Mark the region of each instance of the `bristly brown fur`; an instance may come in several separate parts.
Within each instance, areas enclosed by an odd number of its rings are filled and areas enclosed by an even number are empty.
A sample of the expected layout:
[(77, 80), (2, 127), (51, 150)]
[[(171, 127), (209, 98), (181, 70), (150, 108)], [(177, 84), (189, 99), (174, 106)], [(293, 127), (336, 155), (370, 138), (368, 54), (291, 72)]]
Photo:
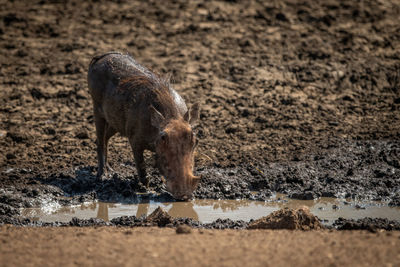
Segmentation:
[(94, 63), (95, 63), (102, 58), (111, 54), (117, 54), (122, 55), (122, 53), (116, 51), (112, 51), (101, 55), (94, 56), (91, 61), (89, 65), (90, 68)]
[(170, 85), (168, 79), (163, 79), (154, 74), (150, 78), (146, 75), (138, 75), (136, 74), (120, 82), (117, 90), (121, 92), (136, 92), (140, 94), (145, 94), (144, 97), (146, 98), (148, 97), (152, 99), (151, 103), (153, 103), (154, 107), (166, 118), (177, 118), (179, 114), (177, 108), (170, 90)]

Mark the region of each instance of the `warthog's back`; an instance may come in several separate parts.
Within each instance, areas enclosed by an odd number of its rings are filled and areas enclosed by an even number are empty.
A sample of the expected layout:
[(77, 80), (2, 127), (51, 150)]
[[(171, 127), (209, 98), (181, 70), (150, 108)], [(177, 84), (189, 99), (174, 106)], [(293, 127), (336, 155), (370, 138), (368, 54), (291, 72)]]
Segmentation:
[(123, 81), (134, 75), (139, 75), (147, 77), (150, 79), (154, 79), (155, 75), (150, 71), (135, 61), (131, 56), (117, 52), (110, 52), (103, 55), (97, 56), (93, 58), (90, 64), (88, 74), (88, 83), (90, 91), (94, 100), (95, 101), (100, 103), (106, 90), (113, 90)]
[[(115, 130), (123, 135), (129, 135), (128, 131), (133, 128), (140, 131), (144, 134), (149, 127), (149, 123), (148, 110), (149, 106), (153, 106), (160, 110), (164, 115), (173, 114), (173, 116), (183, 116), (187, 111), (186, 104), (176, 91), (172, 89), (168, 82), (155, 74), (135, 61), (131, 56), (117, 52), (110, 52), (102, 55), (94, 57), (89, 66), (88, 77), (88, 82), (89, 90), (94, 102), (95, 109)], [(170, 103), (166, 105), (162, 103)]]
[[(95, 102), (101, 103), (103, 96), (106, 92), (106, 90), (114, 90), (119, 86), (121, 82), (130, 78), (133, 76), (141, 76), (145, 77), (150, 81), (156, 83), (164, 82), (165, 81), (149, 70), (141, 65), (129, 55), (118, 52), (109, 52), (107, 53), (93, 58), (90, 64), (88, 74), (88, 83), (91, 94)], [(169, 93), (172, 97), (180, 114), (182, 115), (186, 113), (187, 109), (185, 102), (175, 90), (168, 84)]]

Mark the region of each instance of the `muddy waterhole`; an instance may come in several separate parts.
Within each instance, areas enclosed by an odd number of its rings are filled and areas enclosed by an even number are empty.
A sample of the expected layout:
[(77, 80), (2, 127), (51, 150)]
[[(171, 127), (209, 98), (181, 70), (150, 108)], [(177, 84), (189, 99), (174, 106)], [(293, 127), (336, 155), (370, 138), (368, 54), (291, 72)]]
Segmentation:
[(144, 200), (133, 203), (117, 203), (95, 202), (87, 202), (80, 205), (62, 206), (54, 202), (46, 204), (39, 208), (26, 208), (21, 211), (22, 216), (30, 218), (35, 221), (52, 222), (68, 222), (74, 217), (81, 219), (98, 218), (105, 221), (109, 221), (117, 217), (133, 215), (137, 217), (146, 216), (150, 214), (159, 206), (166, 211), (173, 217), (191, 218), (202, 223), (209, 223), (219, 219), (226, 219), (247, 221), (269, 215), (271, 213), (285, 207), (294, 208), (298, 208), (302, 206), (307, 206), (313, 214), (319, 217), (325, 225), (331, 225), (335, 220), (341, 217), (347, 219), (358, 219), (366, 217), (377, 218), (386, 218), (390, 220), (400, 220), (400, 207), (391, 207), (383, 202), (369, 202), (345, 199), (327, 198), (322, 198), (315, 200), (296, 200), (287, 198), (285, 195), (277, 194), (268, 201), (234, 200), (195, 199), (190, 202), (159, 202), (151, 200)]

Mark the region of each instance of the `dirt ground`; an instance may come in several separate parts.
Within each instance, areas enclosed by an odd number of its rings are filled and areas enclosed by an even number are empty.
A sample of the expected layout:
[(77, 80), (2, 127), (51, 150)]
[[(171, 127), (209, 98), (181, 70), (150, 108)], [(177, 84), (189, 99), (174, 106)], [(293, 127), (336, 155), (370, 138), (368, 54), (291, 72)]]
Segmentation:
[[(50, 201), (67, 204), (93, 200), (135, 202), (140, 188), (128, 142), (119, 136), (112, 138), (109, 154), (114, 171), (103, 181), (95, 181), (96, 161), (94, 123), (86, 79), (88, 65), (93, 56), (112, 50), (130, 53), (137, 61), (163, 75), (171, 74), (174, 87), (190, 104), (199, 101), (201, 105), (201, 123), (196, 129), (199, 140), (195, 174), (202, 176), (195, 198), (228, 199), (244, 198), (266, 200), (275, 192), (288, 194), (291, 198), (314, 199), (322, 196), (380, 200), (394, 206), (400, 206), (400, 5), (397, 0), (243, 1), (132, 1), (122, 0), (114, 1), (0, 0), (0, 223), (30, 225), (30, 220), (18, 219), (21, 207), (39, 206)], [(356, 222), (338, 221), (343, 229), (370, 229), (378, 233), (351, 231), (313, 231), (227, 230), (223, 231), (195, 229), (188, 235), (177, 235), (174, 229), (114, 227), (22, 227), (0, 226), (0, 265), (116, 265), (241, 265), (349, 265), (394, 266), (400, 264), (400, 232), (380, 232), (377, 228), (396, 229), (391, 221), (366, 218)], [(168, 199), (157, 170), (150, 166), (151, 189), (159, 193), (156, 201)], [(219, 227), (243, 227), (248, 223), (227, 221), (214, 222)], [(135, 225), (137, 218), (117, 218), (115, 225)], [(104, 225), (98, 221), (72, 220), (69, 225)], [(152, 165), (151, 154), (146, 154), (148, 165)]]
[[(164, 75), (171, 74), (174, 86), (189, 103), (201, 101), (201, 124), (195, 129), (200, 140), (196, 160), (196, 173), (202, 176), (201, 184), (195, 195), (199, 198), (247, 198), (265, 200), (274, 192), (285, 193), (294, 198), (313, 199), (321, 196), (362, 198), (387, 201), (391, 205), (400, 206), (400, 41), (400, 2), (387, 0), (375, 1), (243, 1), (82, 1), (2, 1), (0, 12), (0, 216), (16, 216), (20, 207), (38, 206), (45, 201), (55, 200), (64, 204), (96, 199), (107, 201), (134, 200), (140, 190), (130, 148), (121, 137), (112, 138), (110, 150), (111, 164), (115, 171), (104, 181), (94, 181), (96, 161), (94, 128), (91, 103), (87, 88), (86, 77), (88, 64), (93, 56), (112, 50), (128, 52), (144, 65)], [(151, 188), (161, 194), (163, 187), (158, 171), (150, 166)], [(153, 162), (147, 154), (148, 166)]]
[(317, 231), (307, 232), (282, 230), (278, 231), (266, 230), (193, 230), (188, 234), (176, 234), (174, 229), (156, 228), (112, 228), (108, 227), (92, 228), (23, 228), (4, 226), (0, 228), (0, 266), (19, 266), (23, 265), (42, 266), (76, 265), (83, 266), (194, 266), (396, 266), (400, 264), (400, 232), (382, 232), (374, 234), (360, 231)]

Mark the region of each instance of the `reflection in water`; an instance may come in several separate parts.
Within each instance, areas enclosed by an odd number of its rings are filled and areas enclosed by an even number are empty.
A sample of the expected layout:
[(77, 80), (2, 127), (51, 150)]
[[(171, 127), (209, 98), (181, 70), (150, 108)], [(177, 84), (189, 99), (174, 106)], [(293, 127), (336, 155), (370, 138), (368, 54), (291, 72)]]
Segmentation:
[(168, 211), (168, 214), (172, 216), (173, 217), (184, 217), (191, 218), (197, 221), (199, 220), (199, 216), (198, 215), (194, 209), (194, 204), (191, 202), (174, 202), (173, 201), (172, 206)]
[[(169, 212), (167, 213), (173, 217), (182, 217), (191, 218), (195, 220), (197, 220), (200, 218), (194, 209), (194, 204), (191, 202), (173, 202), (169, 203), (162, 203), (164, 207), (162, 208)], [(136, 217), (146, 216), (149, 215), (150, 203), (141, 203), (136, 206), (138, 207), (137, 208)], [(169, 209), (168, 208), (169, 206), (173, 206)], [(158, 205), (154, 203), (153, 205)]]
[(90, 208), (88, 209), (95, 210), (97, 205), (97, 203), (95, 202), (93, 202), (88, 204), (86, 203), (87, 204), (82, 204), (81, 206), (81, 210), (84, 210)]
[(99, 202), (98, 205), (97, 218), (102, 219), (105, 221), (109, 221), (108, 210), (108, 206), (109, 204), (101, 202)]
[(110, 220), (109, 215), (109, 208), (114, 208), (117, 206), (113, 203), (97, 202), (99, 203), (94, 202), (94, 206), (89, 207), (93, 210), (97, 209), (96, 208), (96, 206), (98, 206), (96, 219), (97, 218), (105, 220), (103, 221), (108, 221)]
[(141, 203), (136, 206), (138, 206), (136, 214), (137, 219), (138, 218), (142, 216), (147, 216), (149, 207), (149, 203)]

